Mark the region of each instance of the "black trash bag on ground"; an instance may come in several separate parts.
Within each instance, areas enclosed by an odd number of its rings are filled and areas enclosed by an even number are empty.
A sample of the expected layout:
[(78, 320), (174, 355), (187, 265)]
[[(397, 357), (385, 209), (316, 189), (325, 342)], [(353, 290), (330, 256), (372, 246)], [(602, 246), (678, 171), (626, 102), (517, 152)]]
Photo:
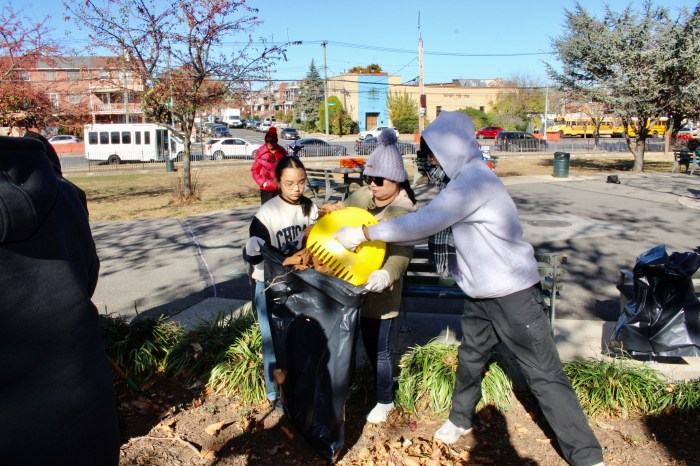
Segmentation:
[(266, 298), (276, 356), (276, 368), (286, 372), (284, 382), (279, 386), (285, 411), (295, 427), (321, 456), (333, 463), (344, 444), (345, 403), (352, 373), (359, 315), (359, 309), (366, 291), (338, 278), (320, 273), (312, 269), (296, 271), (282, 265), (285, 256), (275, 248), (265, 245), (262, 249), (265, 265)]
[(700, 255), (692, 252), (666, 254), (665, 245), (659, 245), (639, 256), (633, 271), (633, 282), (634, 293), (617, 322), (614, 337), (620, 344), (623, 350), (633, 355), (643, 355), (669, 357), (700, 356), (700, 304), (693, 288), (692, 277), (700, 266)]

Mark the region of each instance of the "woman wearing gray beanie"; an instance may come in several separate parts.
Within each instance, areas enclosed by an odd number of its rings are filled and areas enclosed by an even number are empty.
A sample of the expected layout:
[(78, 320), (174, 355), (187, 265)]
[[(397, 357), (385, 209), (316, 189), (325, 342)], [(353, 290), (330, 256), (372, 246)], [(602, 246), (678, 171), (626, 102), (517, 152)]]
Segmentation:
[[(413, 254), (413, 247), (388, 244), (384, 263), (380, 269), (371, 273), (365, 285), (370, 292), (361, 307), (360, 327), (364, 346), (376, 378), (377, 404), (367, 416), (367, 420), (372, 423), (381, 423), (386, 421), (388, 415), (393, 408), (393, 376), (389, 345), (389, 336), (400, 306), (403, 275)], [(384, 129), (378, 138), (379, 144), (371, 154), (365, 165), (363, 176), (367, 185), (357, 190), (344, 202), (345, 206), (359, 207), (373, 214), (380, 222), (394, 218), (415, 210), (415, 197), (409, 183), (402, 156), (396, 144), (398, 138), (392, 129)]]

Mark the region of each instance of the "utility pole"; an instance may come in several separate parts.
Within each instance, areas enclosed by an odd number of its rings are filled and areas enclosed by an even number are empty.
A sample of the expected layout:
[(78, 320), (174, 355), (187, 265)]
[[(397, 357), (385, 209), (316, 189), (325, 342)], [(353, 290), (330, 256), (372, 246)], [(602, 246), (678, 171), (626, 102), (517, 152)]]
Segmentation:
[(423, 47), (422, 36), (420, 28), (420, 13), (419, 11), (418, 20), (419, 39), (418, 43), (419, 63), (419, 129), (419, 133), (422, 133), (425, 127), (426, 99), (424, 91), (423, 70)]
[(548, 81), (546, 85), (545, 104), (545, 108), (544, 123), (543, 128), (544, 132), (543, 136), (543, 140), (547, 141), (547, 121), (549, 108), (548, 97), (549, 92), (549, 88)]
[(327, 41), (323, 41), (321, 44), (324, 50), (324, 97), (325, 119), (325, 133), (327, 137), (329, 134), (329, 126), (328, 103), (328, 93), (327, 74), (326, 55), (326, 51)]

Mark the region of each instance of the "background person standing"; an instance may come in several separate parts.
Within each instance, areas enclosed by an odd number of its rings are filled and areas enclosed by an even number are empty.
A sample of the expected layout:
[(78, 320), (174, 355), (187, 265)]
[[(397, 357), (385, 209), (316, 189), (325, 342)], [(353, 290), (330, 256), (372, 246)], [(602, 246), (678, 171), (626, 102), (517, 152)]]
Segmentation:
[(283, 156), (287, 155), (285, 148), (279, 145), (277, 132), (275, 126), (269, 128), (264, 137), (264, 143), (256, 152), (254, 161), (251, 167), (251, 173), (254, 180), (260, 188), (261, 200), (261, 205), (266, 202), (277, 194), (277, 186), (275, 178), (275, 167), (277, 163)]

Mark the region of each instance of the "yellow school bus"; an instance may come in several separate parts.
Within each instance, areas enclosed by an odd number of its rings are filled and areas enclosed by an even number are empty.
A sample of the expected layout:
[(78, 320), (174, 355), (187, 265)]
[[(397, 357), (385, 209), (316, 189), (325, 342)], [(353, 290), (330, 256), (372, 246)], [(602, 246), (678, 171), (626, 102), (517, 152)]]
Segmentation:
[[(657, 120), (656, 124), (650, 127), (651, 120), (647, 122), (647, 127), (649, 130), (649, 135), (653, 137), (656, 136), (662, 136), (666, 133), (668, 126), (668, 117), (662, 117)], [(624, 127), (619, 119), (615, 124), (613, 131), (613, 137), (623, 137), (624, 133)], [(628, 128), (628, 133), (629, 137), (636, 137), (636, 132), (631, 124)], [(633, 117), (633, 123), (637, 124), (636, 123), (637, 119)]]
[[(595, 132), (595, 126), (592, 119), (587, 115), (579, 113), (575, 113), (555, 118), (552, 126), (547, 128), (548, 132), (558, 132), (561, 137), (593, 137)], [(612, 136), (615, 125), (614, 121), (612, 117), (605, 117), (602, 121), (599, 130), (599, 135), (604, 136)]]

